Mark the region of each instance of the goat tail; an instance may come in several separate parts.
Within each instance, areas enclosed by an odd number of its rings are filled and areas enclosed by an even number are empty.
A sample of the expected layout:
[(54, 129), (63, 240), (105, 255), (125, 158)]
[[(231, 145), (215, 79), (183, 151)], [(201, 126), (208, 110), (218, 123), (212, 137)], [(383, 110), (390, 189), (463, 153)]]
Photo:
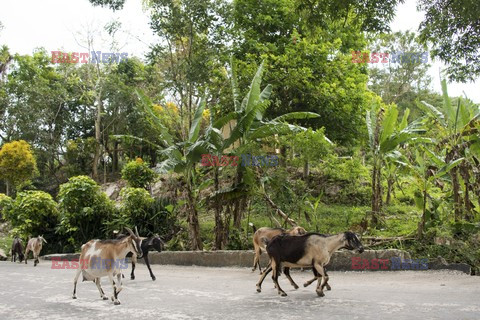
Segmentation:
[(251, 222), (250, 221), (249, 226), (252, 227), (254, 234), (257, 230), (257, 229), (253, 223)]

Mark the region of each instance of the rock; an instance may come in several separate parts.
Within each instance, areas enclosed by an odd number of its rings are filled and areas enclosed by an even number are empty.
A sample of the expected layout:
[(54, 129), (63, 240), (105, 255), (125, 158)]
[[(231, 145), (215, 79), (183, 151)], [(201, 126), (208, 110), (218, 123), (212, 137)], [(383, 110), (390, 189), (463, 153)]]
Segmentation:
[(103, 185), (102, 184), (102, 188), (106, 194), (111, 200), (115, 200), (118, 198), (120, 191), (122, 188), (124, 184), (120, 181), (116, 181), (118, 182), (107, 183)]
[(7, 256), (3, 250), (4, 249), (0, 249), (0, 261), (5, 261), (7, 260)]
[(471, 274), (471, 266), (465, 263), (451, 263), (449, 264), (443, 257), (439, 256), (438, 256), (436, 260), (430, 261), (429, 261), (428, 265), (428, 269), (433, 270), (454, 270), (466, 273), (467, 274)]

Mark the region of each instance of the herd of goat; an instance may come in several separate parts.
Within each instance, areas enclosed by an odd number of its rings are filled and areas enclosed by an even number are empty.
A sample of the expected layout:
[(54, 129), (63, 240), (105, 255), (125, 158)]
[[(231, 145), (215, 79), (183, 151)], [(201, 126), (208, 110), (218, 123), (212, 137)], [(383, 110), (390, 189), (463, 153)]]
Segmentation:
[[(360, 254), (365, 250), (357, 235), (349, 231), (333, 235), (326, 235), (312, 232), (308, 233), (303, 227), (297, 227), (287, 230), (280, 228), (271, 228), (265, 227), (257, 229), (251, 224), (254, 231), (253, 242), (255, 254), (252, 272), (258, 267), (260, 274), (260, 279), (256, 285), (257, 291), (261, 293), (261, 285), (266, 276), (272, 271), (272, 279), (276, 288), (281, 296), (287, 295), (281, 288), (278, 282), (278, 278), (283, 268), (283, 272), (294, 288), (298, 290), (298, 286), (290, 276), (290, 268), (312, 268), (314, 277), (303, 284), (306, 287), (317, 280), (316, 293), (320, 296), (324, 296), (323, 289), (332, 290), (328, 283), (329, 278), (324, 267), (329, 263), (332, 254), (337, 250), (343, 248), (350, 250), (357, 250)], [(119, 234), (114, 240), (90, 240), (81, 247), (80, 261), (85, 263), (82, 267), (77, 268), (74, 280), (73, 299), (76, 299), (76, 289), (78, 280), (81, 274), (84, 280), (93, 281), (96, 285), (102, 299), (108, 300), (99, 282), (102, 277), (107, 277), (113, 288), (113, 295), (111, 299), (115, 305), (121, 304), (117, 296), (122, 289), (123, 268), (115, 262), (120, 260), (124, 260), (128, 253), (132, 253), (132, 263), (131, 280), (135, 279), (134, 271), (137, 258), (143, 257), (150, 273), (152, 280), (156, 280), (149, 263), (148, 252), (153, 249), (159, 252), (163, 250), (164, 244), (161, 238), (157, 235), (148, 238), (140, 237), (137, 230), (133, 231), (126, 227), (128, 235)], [(26, 264), (29, 250), (33, 252), (35, 267), (39, 262), (38, 258), (43, 244), (47, 242), (41, 235), (35, 238), (29, 239), (24, 254), (22, 242), (17, 236), (14, 240), (12, 246), (12, 263), (18, 258), (21, 263), (24, 258)], [(268, 265), (262, 270), (260, 264), (260, 256), (264, 250), (269, 256), (270, 260)], [(102, 261), (102, 268), (98, 267), (95, 261)]]

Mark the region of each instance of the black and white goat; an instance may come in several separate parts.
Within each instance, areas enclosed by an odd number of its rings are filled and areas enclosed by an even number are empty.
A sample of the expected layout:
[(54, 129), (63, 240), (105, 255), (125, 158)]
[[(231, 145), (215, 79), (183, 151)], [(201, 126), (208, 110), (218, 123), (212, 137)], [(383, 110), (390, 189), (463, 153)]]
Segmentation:
[[(162, 239), (157, 235), (151, 236), (153, 237), (145, 238), (141, 237), (141, 248), (143, 252), (143, 258), (148, 269), (151, 277), (154, 282), (156, 278), (151, 269), (148, 254), (148, 252), (153, 249), (160, 253), (164, 249), (165, 245)], [(135, 279), (135, 275), (134, 273), (137, 261), (137, 255), (132, 252), (132, 256), (131, 260), (132, 262), (131, 281)], [(118, 234), (115, 238), (121, 239), (127, 236), (123, 234)]]
[(271, 260), (271, 266), (263, 272), (257, 284), (257, 291), (261, 293), (261, 285), (267, 274), (273, 270), (272, 278), (279, 294), (283, 296), (288, 295), (279, 287), (278, 279), (282, 266), (286, 267), (285, 274), (293, 286), (294, 283), (290, 276), (288, 267), (313, 267), (315, 276), (318, 281), (316, 291), (319, 296), (324, 296), (323, 289), (327, 284), (328, 278), (323, 267), (328, 264), (333, 253), (337, 250), (343, 248), (350, 250), (357, 249), (361, 254), (364, 250), (363, 246), (355, 234), (351, 232), (345, 232), (327, 237), (320, 234), (314, 233), (298, 236), (292, 236), (284, 234), (278, 236), (269, 241), (266, 248)]

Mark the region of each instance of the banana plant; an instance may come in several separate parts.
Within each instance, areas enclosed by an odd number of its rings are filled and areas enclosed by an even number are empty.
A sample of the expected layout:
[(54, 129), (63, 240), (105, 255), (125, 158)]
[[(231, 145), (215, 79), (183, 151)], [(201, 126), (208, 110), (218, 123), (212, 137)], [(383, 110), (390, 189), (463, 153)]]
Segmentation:
[[(153, 105), (149, 98), (141, 91), (137, 89), (137, 94), (141, 102), (144, 110), (151, 125), (157, 129), (161, 137), (161, 145), (153, 144), (159, 150), (159, 153), (165, 160), (157, 164), (156, 171), (160, 173), (166, 173), (172, 171), (180, 173), (184, 182), (188, 215), (189, 235), (192, 250), (202, 250), (203, 246), (200, 236), (200, 230), (198, 218), (198, 194), (201, 187), (205, 187), (206, 183), (200, 184), (196, 166), (201, 160), (202, 154), (215, 153), (222, 147), (223, 143), (221, 132), (210, 124), (202, 135), (200, 131), (203, 113), (206, 104), (204, 98), (199, 104), (195, 112), (188, 137), (185, 141), (175, 141), (153, 109)], [(144, 140), (135, 137), (129, 136), (129, 138)]]
[[(306, 119), (318, 117), (318, 114), (310, 112), (294, 112), (282, 115), (270, 120), (265, 119), (265, 115), (269, 102), (272, 91), (272, 87), (269, 83), (265, 88), (261, 89), (262, 76), (264, 71), (264, 63), (262, 62), (258, 68), (255, 75), (252, 80), (248, 91), (240, 104), (240, 102), (233, 60), (231, 58), (231, 72), (230, 76), (231, 80), (234, 110), (215, 121), (213, 127), (219, 130), (228, 124), (231, 125), (230, 135), (225, 138), (222, 149), (237, 155), (254, 143), (263, 141), (273, 136), (289, 134), (307, 130), (297, 125), (286, 122), (292, 120)], [(251, 168), (244, 166), (238, 165), (235, 178), (231, 187), (225, 190), (219, 190), (212, 196), (221, 199), (227, 199), (233, 203), (233, 210), (234, 226), (239, 227), (247, 201), (246, 200), (248, 195), (252, 190), (255, 183), (254, 173)]]
[(372, 193), (371, 216), (371, 222), (375, 227), (379, 222), (379, 217), (383, 208), (382, 171), (382, 167), (384, 167), (387, 156), (396, 150), (398, 147), (407, 143), (418, 143), (429, 139), (418, 136), (426, 132), (423, 126), (423, 117), (408, 124), (409, 109), (406, 110), (400, 122), (398, 122), (398, 111), (395, 104), (385, 105), (379, 100), (372, 100), (371, 110), (366, 112), (366, 121), (369, 138), (369, 145), (372, 156)]
[(420, 192), (415, 195), (415, 202), (417, 206), (422, 212), (422, 217), (417, 229), (418, 237), (422, 237), (426, 229), (437, 224), (439, 218), (437, 212), (440, 202), (432, 199), (429, 193), (430, 189), (435, 185), (442, 186), (450, 181), (449, 171), (461, 164), (464, 158), (459, 158), (448, 163), (444, 161), (444, 157), (440, 154), (433, 152), (431, 146), (421, 145), (415, 151), (415, 157), (410, 161), (405, 161), (408, 167), (413, 174), (417, 186)]
[[(480, 194), (480, 177), (473, 172), (478, 166), (480, 158), (480, 140), (479, 136), (480, 126), (480, 107), (467, 99), (458, 98), (455, 107), (448, 95), (446, 80), (441, 81), (442, 89), (443, 103), (439, 108), (433, 106), (424, 101), (418, 103), (418, 106), (426, 113), (429, 118), (434, 120), (437, 125), (435, 129), (435, 134), (438, 141), (436, 151), (446, 150), (444, 162), (451, 163), (462, 158), (466, 158), (460, 165), (451, 167), (449, 171), (453, 191), (454, 203), (454, 214), (456, 222), (461, 219), (472, 220), (473, 216), (472, 210), (474, 206), (470, 198), (469, 192), (472, 190), (478, 197)], [(480, 205), (477, 199), (477, 207), (480, 211)], [(472, 179), (476, 180), (472, 183)]]

